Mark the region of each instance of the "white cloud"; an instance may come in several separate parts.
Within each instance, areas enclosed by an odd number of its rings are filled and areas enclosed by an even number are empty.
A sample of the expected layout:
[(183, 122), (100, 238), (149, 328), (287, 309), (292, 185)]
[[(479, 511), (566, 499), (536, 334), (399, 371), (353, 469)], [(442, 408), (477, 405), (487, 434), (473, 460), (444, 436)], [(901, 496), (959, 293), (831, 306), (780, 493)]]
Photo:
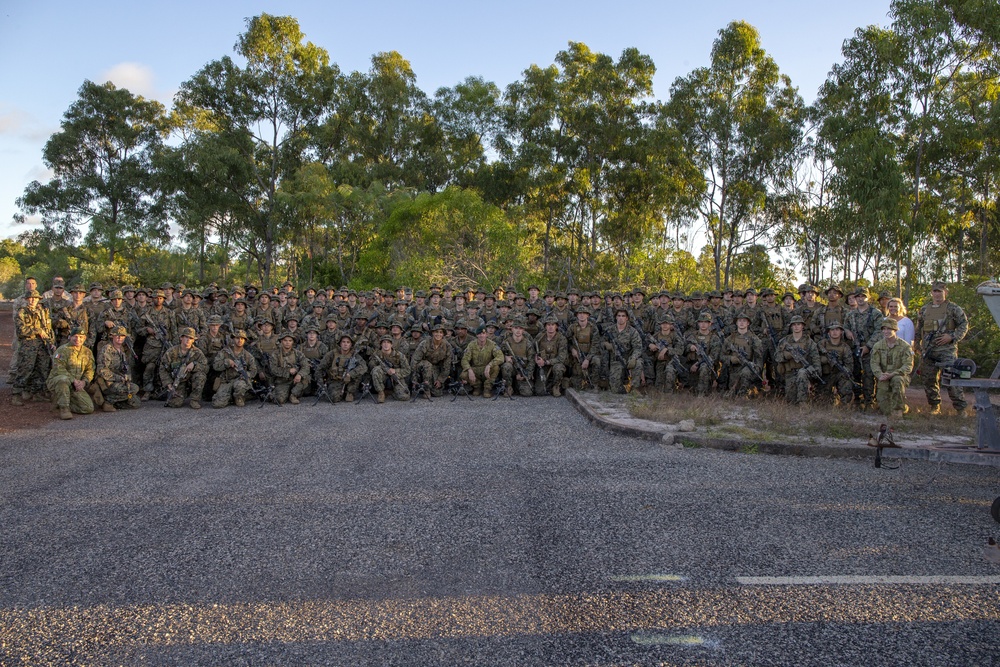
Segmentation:
[(0, 135), (19, 135), (28, 117), (26, 113), (18, 109), (12, 111), (0, 113)]
[(114, 66), (100, 75), (98, 83), (103, 83), (110, 80), (116, 87), (128, 89), (133, 95), (140, 95), (148, 99), (159, 99), (159, 94), (154, 85), (155, 76), (151, 68), (143, 64), (132, 62), (124, 62)]

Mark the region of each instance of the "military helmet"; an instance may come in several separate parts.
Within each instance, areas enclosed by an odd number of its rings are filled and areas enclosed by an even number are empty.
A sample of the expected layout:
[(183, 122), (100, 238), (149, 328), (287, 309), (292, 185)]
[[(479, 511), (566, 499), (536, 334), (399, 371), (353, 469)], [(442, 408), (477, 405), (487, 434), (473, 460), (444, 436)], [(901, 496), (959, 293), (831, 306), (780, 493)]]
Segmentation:
[(112, 336), (128, 336), (128, 332), (126, 327), (120, 325), (113, 328), (110, 332)]
[(194, 329), (195, 328), (189, 327), (185, 327), (181, 329), (179, 336), (182, 337), (188, 337), (192, 339), (197, 339), (197, 334)]

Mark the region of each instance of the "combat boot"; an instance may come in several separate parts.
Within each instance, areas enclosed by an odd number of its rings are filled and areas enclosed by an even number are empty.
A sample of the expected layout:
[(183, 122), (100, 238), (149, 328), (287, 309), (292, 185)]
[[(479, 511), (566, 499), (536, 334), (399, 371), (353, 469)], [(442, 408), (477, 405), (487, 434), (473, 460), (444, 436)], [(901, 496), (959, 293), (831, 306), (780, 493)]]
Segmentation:
[(23, 406), (24, 402), (20, 394), (13, 394), (11, 398), (11, 406)]
[(240, 396), (236, 396), (234, 400), (234, 403), (236, 407), (244, 407), (245, 405), (245, 401), (244, 397)]
[(353, 393), (348, 392), (345, 397), (345, 401), (348, 402), (352, 402), (356, 399), (355, 398)]
[(940, 415), (941, 413), (941, 409), (940, 404), (935, 404), (937, 405), (932, 405), (930, 410), (929, 413), (931, 415)]
[(111, 402), (104, 400), (101, 407), (104, 412), (112, 413), (117, 411), (115, 407)]
[(300, 403), (300, 401), (296, 396), (292, 395), (290, 395), (289, 400), (288, 398), (290, 404), (296, 405)]
[(190, 408), (192, 409), (199, 410), (201, 409), (201, 405), (200, 401), (191, 398), (190, 403)]
[(385, 394), (384, 390), (380, 390), (377, 394), (377, 400), (380, 404), (385, 402)]
[(68, 406), (59, 406), (59, 415), (60, 419), (65, 420), (70, 420), (74, 418)]
[(560, 397), (562, 396), (562, 392), (560, 387), (558, 383), (553, 386), (552, 392), (552, 396), (555, 397)]

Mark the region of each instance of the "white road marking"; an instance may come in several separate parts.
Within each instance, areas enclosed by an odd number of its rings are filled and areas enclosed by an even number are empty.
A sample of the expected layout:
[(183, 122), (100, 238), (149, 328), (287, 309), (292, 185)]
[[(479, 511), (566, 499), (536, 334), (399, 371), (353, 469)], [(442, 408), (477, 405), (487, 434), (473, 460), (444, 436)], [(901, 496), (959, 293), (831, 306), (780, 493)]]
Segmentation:
[(719, 642), (714, 640), (695, 635), (639, 634), (634, 634), (629, 638), (636, 644), (643, 646), (670, 645), (689, 647), (698, 647), (714, 649), (719, 649)]
[(767, 577), (735, 577), (738, 583), (749, 586), (784, 586), (807, 585), (859, 585), (880, 584), (903, 585), (983, 585), (1000, 584), (1000, 576), (951, 576), (941, 575), (919, 576), (878, 576), (856, 575), (829, 575), (825, 576)]
[(686, 581), (686, 577), (680, 575), (670, 574), (647, 574), (643, 575), (614, 575), (610, 577), (610, 581), (621, 582), (679, 582)]

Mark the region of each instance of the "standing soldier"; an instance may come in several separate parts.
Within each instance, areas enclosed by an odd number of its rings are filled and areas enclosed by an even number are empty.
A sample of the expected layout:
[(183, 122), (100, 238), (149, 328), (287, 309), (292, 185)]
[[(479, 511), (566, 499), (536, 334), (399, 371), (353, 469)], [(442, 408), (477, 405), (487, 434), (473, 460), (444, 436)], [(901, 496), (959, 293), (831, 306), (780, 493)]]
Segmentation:
[(286, 402), (293, 404), (300, 404), (300, 398), (309, 386), (310, 376), (310, 364), (301, 351), (295, 349), (295, 337), (291, 332), (285, 331), (279, 336), (280, 346), (271, 358), (270, 371), (275, 383), (275, 400), (280, 406)]
[(875, 343), (872, 349), (871, 368), (878, 381), (878, 390), (877, 399), (879, 407), (883, 414), (899, 418), (908, 411), (905, 396), (913, 365), (913, 352), (909, 344), (897, 337), (898, 323), (893, 318), (885, 318), (882, 324), (881, 331), (883, 339)]
[(461, 381), (469, 383), (473, 387), (472, 396), (488, 395), (500, 372), (504, 357), (498, 346), (489, 336), (486, 326), (479, 326), (475, 332), (475, 339), (468, 344), (462, 357)]
[(763, 375), (763, 343), (749, 328), (751, 315), (741, 311), (735, 315), (735, 331), (726, 338), (724, 346), (724, 357), (730, 368), (729, 374), (729, 396), (749, 397), (752, 391), (759, 386), (762, 390), (767, 388), (766, 379)]
[[(550, 314), (543, 319), (544, 331), (538, 334), (535, 340), (536, 355), (534, 361), (538, 368), (534, 395), (546, 395), (550, 390), (553, 397), (560, 397), (562, 393), (562, 383), (569, 357), (566, 337), (558, 331), (558, 320)], [(628, 314), (623, 309), (624, 316), (627, 323)]]
[(110, 291), (108, 302), (94, 328), (97, 334), (97, 339), (95, 344), (96, 358), (99, 362), (102, 350), (106, 345), (110, 344), (111, 332), (120, 327), (127, 327), (131, 318), (130, 310), (124, 303), (124, 293), (117, 289)]
[[(205, 332), (206, 324), (206, 317), (211, 307), (198, 307), (194, 305), (195, 292), (190, 289), (186, 289), (182, 292), (179, 306), (174, 311), (175, 326), (179, 329), (186, 327), (193, 328), (200, 336)], [(211, 294), (207, 290), (205, 294)]]
[(95, 376), (96, 391), (91, 392), (95, 399), (95, 404), (99, 403), (105, 412), (115, 412), (117, 408), (138, 408), (141, 404), (138, 396), (139, 386), (133, 382), (133, 367), (135, 360), (125, 345), (129, 331), (123, 326), (118, 326), (110, 332), (110, 342), (103, 350)]
[(780, 365), (775, 358), (778, 346), (788, 327), (790, 317), (787, 310), (777, 303), (775, 291), (771, 288), (765, 288), (760, 292), (764, 302), (760, 307), (758, 321), (755, 328), (764, 344), (764, 353), (765, 375), (771, 385), (775, 387), (777, 392), (783, 390), (783, 379), (780, 372)]
[[(12, 405), (19, 406), (28, 401), (33, 393), (41, 394), (44, 390), (50, 370), (51, 354), (55, 349), (53, 343), (54, 336), (48, 311), (41, 306), (41, 295), (36, 289), (32, 289), (25, 294), (24, 301), (25, 305), (17, 310), (15, 323), (18, 347), (15, 357), (16, 363), (12, 377)], [(93, 371), (93, 366), (91, 362), (91, 376)]]
[(719, 335), (712, 331), (713, 319), (711, 313), (704, 312), (697, 318), (697, 329), (691, 332), (686, 338), (685, 343), (692, 388), (697, 396), (705, 396), (712, 390), (713, 382), (718, 382), (718, 369), (722, 352), (722, 340)]
[[(923, 380), (926, 396), (931, 409), (930, 414), (940, 414), (941, 395), (940, 390), (941, 368), (951, 364), (957, 359), (958, 344), (968, 333), (968, 320), (962, 308), (953, 302), (947, 300), (948, 286), (942, 282), (936, 282), (932, 284), (931, 302), (924, 305), (919, 312), (914, 339), (921, 357), (918, 373)], [(960, 416), (964, 416), (967, 405), (963, 390), (958, 387), (949, 386), (948, 394), (953, 406)]]
[(337, 403), (343, 400), (353, 402), (360, 387), (361, 380), (368, 370), (366, 363), (354, 349), (352, 337), (346, 332), (341, 334), (338, 347), (327, 353), (319, 367), (319, 372), (326, 382), (328, 394), (332, 403)]
[(875, 399), (875, 380), (872, 373), (870, 362), (870, 351), (875, 342), (882, 337), (880, 331), (883, 315), (868, 303), (868, 293), (864, 288), (860, 287), (855, 290), (857, 308), (848, 315), (845, 324), (847, 338), (852, 342), (855, 358), (855, 371), (861, 375), (861, 393), (860, 406), (863, 410), (873, 407)]
[(819, 306), (814, 314), (811, 334), (818, 343), (827, 337), (829, 326), (832, 322), (841, 323), (845, 322), (849, 309), (843, 301), (844, 294), (839, 285), (834, 283), (829, 286), (826, 291), (828, 302), (825, 306)]
[(414, 382), (427, 386), (434, 397), (442, 396), (445, 383), (451, 375), (455, 359), (454, 350), (450, 343), (444, 340), (444, 327), (440, 324), (431, 326), (431, 335), (419, 343), (413, 353), (411, 364), (414, 374)]
[(213, 362), (213, 369), (218, 372), (221, 382), (218, 389), (213, 396), (212, 402), (213, 408), (223, 408), (229, 405), (230, 399), (238, 407), (244, 407), (247, 396), (251, 391), (253, 379), (257, 372), (257, 364), (252, 354), (245, 348), (248, 338), (247, 332), (238, 328), (233, 334), (231, 347), (226, 348), (216, 356)]
[(779, 345), (775, 358), (783, 367), (786, 400), (794, 405), (802, 405), (808, 402), (812, 382), (817, 379), (821, 379), (820, 371), (821, 365), (818, 347), (811, 337), (804, 333), (805, 325), (804, 319), (797, 315), (792, 318), (790, 323), (791, 333), (783, 339)]
[(207, 321), (207, 331), (197, 341), (198, 348), (202, 351), (206, 358), (208, 371), (206, 385), (209, 394), (204, 397), (208, 401), (218, 388), (217, 373), (214, 369), (214, 358), (227, 344), (226, 337), (222, 330), (223, 319), (218, 315), (210, 315)]
[(159, 373), (161, 384), (167, 392), (166, 407), (180, 408), (190, 395), (190, 408), (197, 410), (201, 408), (200, 400), (205, 383), (208, 366), (205, 356), (194, 344), (197, 339), (197, 335), (193, 328), (187, 327), (180, 331), (180, 343), (167, 350), (161, 359)]
[[(144, 365), (143, 378), (143, 391), (140, 395), (141, 400), (147, 400), (154, 389), (154, 382), (158, 373), (158, 365), (163, 354), (171, 345), (176, 336), (176, 330), (173, 312), (165, 306), (165, 292), (159, 289), (154, 292), (153, 304), (142, 316), (142, 325), (146, 334), (146, 341), (143, 347), (142, 361)], [(163, 373), (159, 373), (159, 377), (163, 377)]]
[(567, 334), (568, 345), (572, 363), (570, 381), (573, 387), (579, 389), (596, 389), (601, 372), (601, 356), (597, 330), (590, 320), (592, 310), (587, 306), (582, 305), (577, 307), (576, 314), (576, 321), (569, 326)]
[(641, 359), (643, 349), (641, 336), (636, 329), (629, 324), (629, 313), (623, 305), (614, 309), (615, 325), (605, 329), (604, 347), (609, 356), (608, 373), (609, 388), (614, 393), (625, 393), (633, 386), (638, 386), (643, 369)]
[(851, 346), (844, 337), (844, 327), (837, 321), (832, 321), (827, 324), (827, 336), (819, 342), (819, 347), (825, 384), (822, 392), (825, 401), (845, 407), (852, 407), (855, 397), (855, 384), (853, 368), (853, 352)]
[(405, 401), (410, 400), (410, 393), (408, 387), (410, 368), (406, 355), (393, 348), (394, 337), (387, 335), (380, 338), (380, 350), (372, 355), (370, 366), (370, 373), (373, 387), (377, 393), (376, 396), (379, 403), (385, 403), (385, 391), (388, 387), (396, 400)]
[(310, 395), (318, 390), (318, 384), (320, 377), (317, 371), (322, 360), (329, 351), (329, 347), (320, 340), (318, 327), (313, 324), (305, 328), (305, 339), (299, 348), (306, 360), (310, 366), (311, 387), (305, 394)]
[(90, 347), (92, 332), (89, 323), (88, 313), (84, 300), (87, 292), (82, 285), (76, 284), (70, 289), (71, 299), (67, 306), (51, 313), (51, 319), (56, 337), (56, 345), (63, 345), (68, 339), (70, 330), (78, 328), (84, 331), (87, 338), (84, 344)]
[(53, 364), (46, 381), (46, 387), (50, 391), (53, 405), (58, 408), (60, 417), (65, 420), (72, 419), (72, 414), (91, 414), (94, 410), (94, 404), (86, 389), (94, 378), (95, 366), (93, 354), (84, 344), (86, 336), (82, 330), (74, 329), (70, 332), (69, 341), (58, 349), (53, 356)]
[(516, 390), (522, 397), (529, 397), (533, 394), (532, 379), (535, 369), (533, 350), (534, 346), (532, 341), (525, 335), (525, 321), (521, 318), (515, 318), (512, 326), (510, 335), (504, 343), (502, 348), (505, 353), (502, 375), (507, 385), (507, 393), (509, 397)]

